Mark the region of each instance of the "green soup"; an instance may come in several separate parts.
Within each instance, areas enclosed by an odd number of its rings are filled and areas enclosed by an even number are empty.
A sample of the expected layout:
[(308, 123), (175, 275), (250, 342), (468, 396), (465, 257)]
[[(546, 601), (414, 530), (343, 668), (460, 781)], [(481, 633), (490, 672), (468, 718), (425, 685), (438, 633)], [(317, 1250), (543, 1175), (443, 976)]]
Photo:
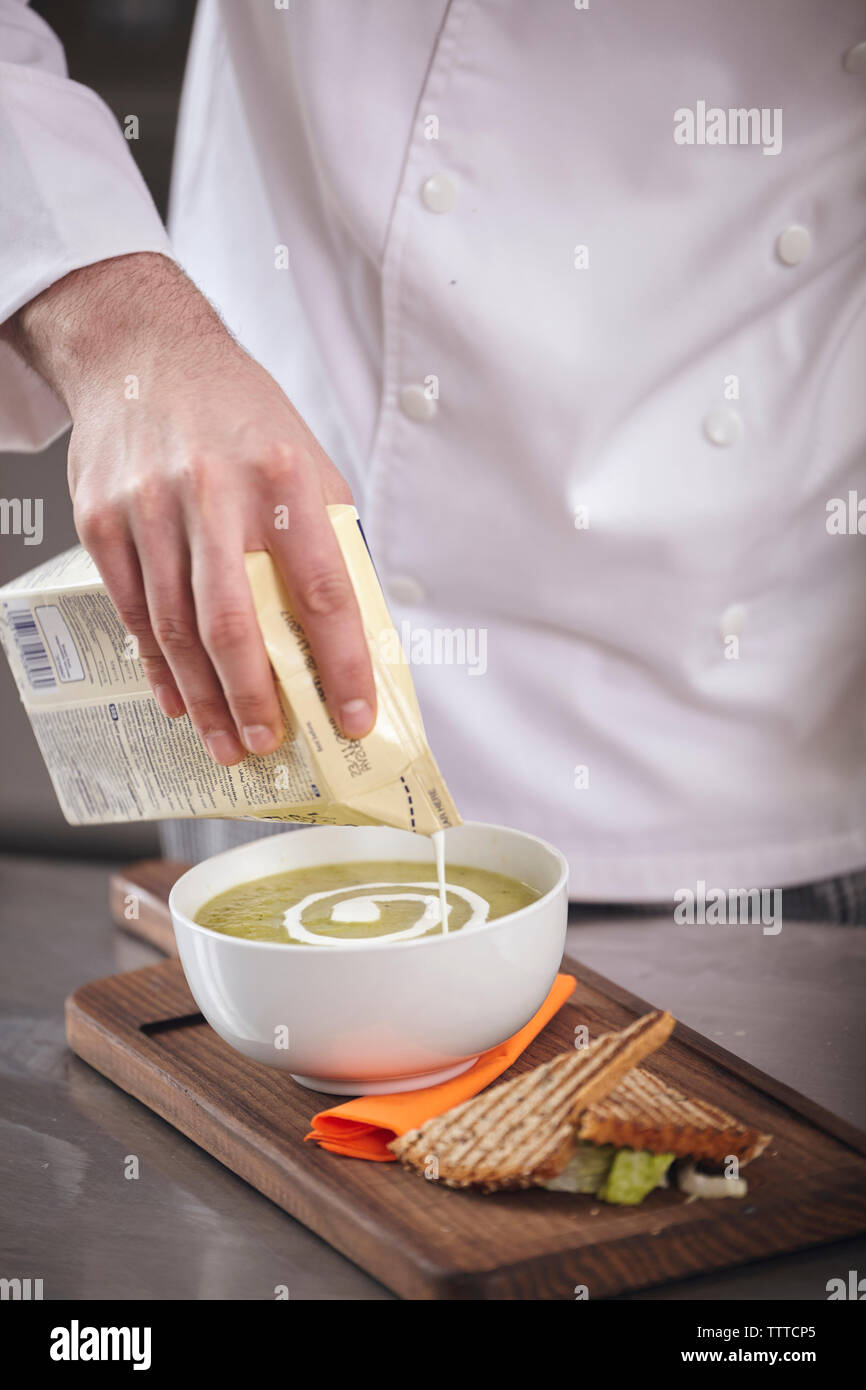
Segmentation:
[[(412, 937), (442, 934), (435, 866), (394, 860), (307, 867), (262, 878), (234, 887), (214, 897), (197, 912), (195, 921), (214, 931), (247, 939), (288, 944), (324, 944), (365, 938), (402, 935)], [(448, 933), (511, 914), (542, 896), (523, 882), (505, 875), (476, 868), (447, 865)]]

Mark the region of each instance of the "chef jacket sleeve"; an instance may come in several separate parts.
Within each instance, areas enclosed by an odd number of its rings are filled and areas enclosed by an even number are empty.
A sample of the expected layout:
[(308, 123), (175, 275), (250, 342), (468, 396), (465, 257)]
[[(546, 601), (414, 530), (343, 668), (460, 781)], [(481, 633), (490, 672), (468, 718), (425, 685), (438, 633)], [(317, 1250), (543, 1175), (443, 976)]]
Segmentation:
[[(68, 79), (62, 45), (41, 18), (30, 10), (26, 0), (0, 0), (0, 324), (43, 290), (74, 269), (123, 254), (150, 251), (172, 255), (165, 230), (113, 114), (92, 91)], [(0, 342), (0, 451), (44, 449), (70, 423), (64, 405), (44, 381), (6, 342)]]

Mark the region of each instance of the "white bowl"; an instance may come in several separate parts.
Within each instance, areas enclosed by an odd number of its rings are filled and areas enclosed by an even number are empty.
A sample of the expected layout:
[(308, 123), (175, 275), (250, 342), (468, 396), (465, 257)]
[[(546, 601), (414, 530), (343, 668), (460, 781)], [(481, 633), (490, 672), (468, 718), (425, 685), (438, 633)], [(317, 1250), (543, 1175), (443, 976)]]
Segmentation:
[(508, 874), (536, 888), (543, 896), (522, 910), (469, 930), (390, 943), (379, 939), (324, 946), (252, 941), (212, 931), (192, 919), (214, 895), (256, 878), (308, 866), (381, 859), (419, 862), (434, 873), (431, 841), (414, 833), (382, 827), (317, 827), (264, 838), (217, 855), (188, 870), (174, 885), (169, 902), (180, 959), (191, 991), (202, 1014), (225, 1041), (254, 1060), (287, 1070), (305, 1087), (340, 1094), (383, 1093), (411, 1090), (445, 1080), (468, 1068), (482, 1052), (502, 1042), (526, 1024), (546, 998), (562, 959), (567, 919), (567, 864), (558, 850), (531, 835), (501, 827), (470, 823), (446, 831), (446, 865), (462, 864)]

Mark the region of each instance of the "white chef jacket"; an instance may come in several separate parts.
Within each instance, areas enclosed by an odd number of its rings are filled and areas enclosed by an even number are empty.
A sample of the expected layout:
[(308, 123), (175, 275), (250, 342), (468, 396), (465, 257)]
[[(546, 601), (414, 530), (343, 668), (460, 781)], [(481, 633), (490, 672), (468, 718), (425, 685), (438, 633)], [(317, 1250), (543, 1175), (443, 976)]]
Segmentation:
[[(590, 0), (365, 0), (200, 0), (182, 105), (170, 220), (172, 252), (301, 410), (351, 484), (395, 619), (410, 636), (444, 630), (486, 635), (486, 670), (444, 659), (413, 667), (431, 744), (463, 815), (538, 832), (568, 854), (574, 898), (661, 899), (701, 878), (714, 887), (787, 886), (866, 865), (866, 540), (827, 532), (827, 501), (866, 491), (866, 12), (860, 0), (658, 0)], [(40, 20), (9, 0), (1, 4), (3, 162), (0, 319), (73, 267), (126, 251), (170, 249), (120, 132), (99, 100), (63, 76), (62, 56)], [(65, 422), (59, 402), (4, 349), (0, 419), (5, 447), (41, 447)], [(781, 150), (764, 143), (678, 143), (674, 130), (698, 107), (781, 111)]]

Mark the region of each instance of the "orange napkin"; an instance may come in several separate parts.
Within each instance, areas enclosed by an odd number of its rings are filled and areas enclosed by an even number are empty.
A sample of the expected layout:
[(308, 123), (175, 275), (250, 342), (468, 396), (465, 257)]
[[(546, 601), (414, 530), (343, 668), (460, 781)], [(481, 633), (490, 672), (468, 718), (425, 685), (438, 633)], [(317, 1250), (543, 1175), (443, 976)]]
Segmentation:
[(334, 1153), (376, 1161), (397, 1161), (387, 1146), (393, 1139), (476, 1094), (510, 1066), (571, 995), (576, 983), (574, 976), (558, 974), (544, 1003), (528, 1023), (508, 1040), (482, 1054), (472, 1067), (457, 1077), (423, 1089), (401, 1093), (356, 1098), (314, 1115), (312, 1130), (304, 1138)]

